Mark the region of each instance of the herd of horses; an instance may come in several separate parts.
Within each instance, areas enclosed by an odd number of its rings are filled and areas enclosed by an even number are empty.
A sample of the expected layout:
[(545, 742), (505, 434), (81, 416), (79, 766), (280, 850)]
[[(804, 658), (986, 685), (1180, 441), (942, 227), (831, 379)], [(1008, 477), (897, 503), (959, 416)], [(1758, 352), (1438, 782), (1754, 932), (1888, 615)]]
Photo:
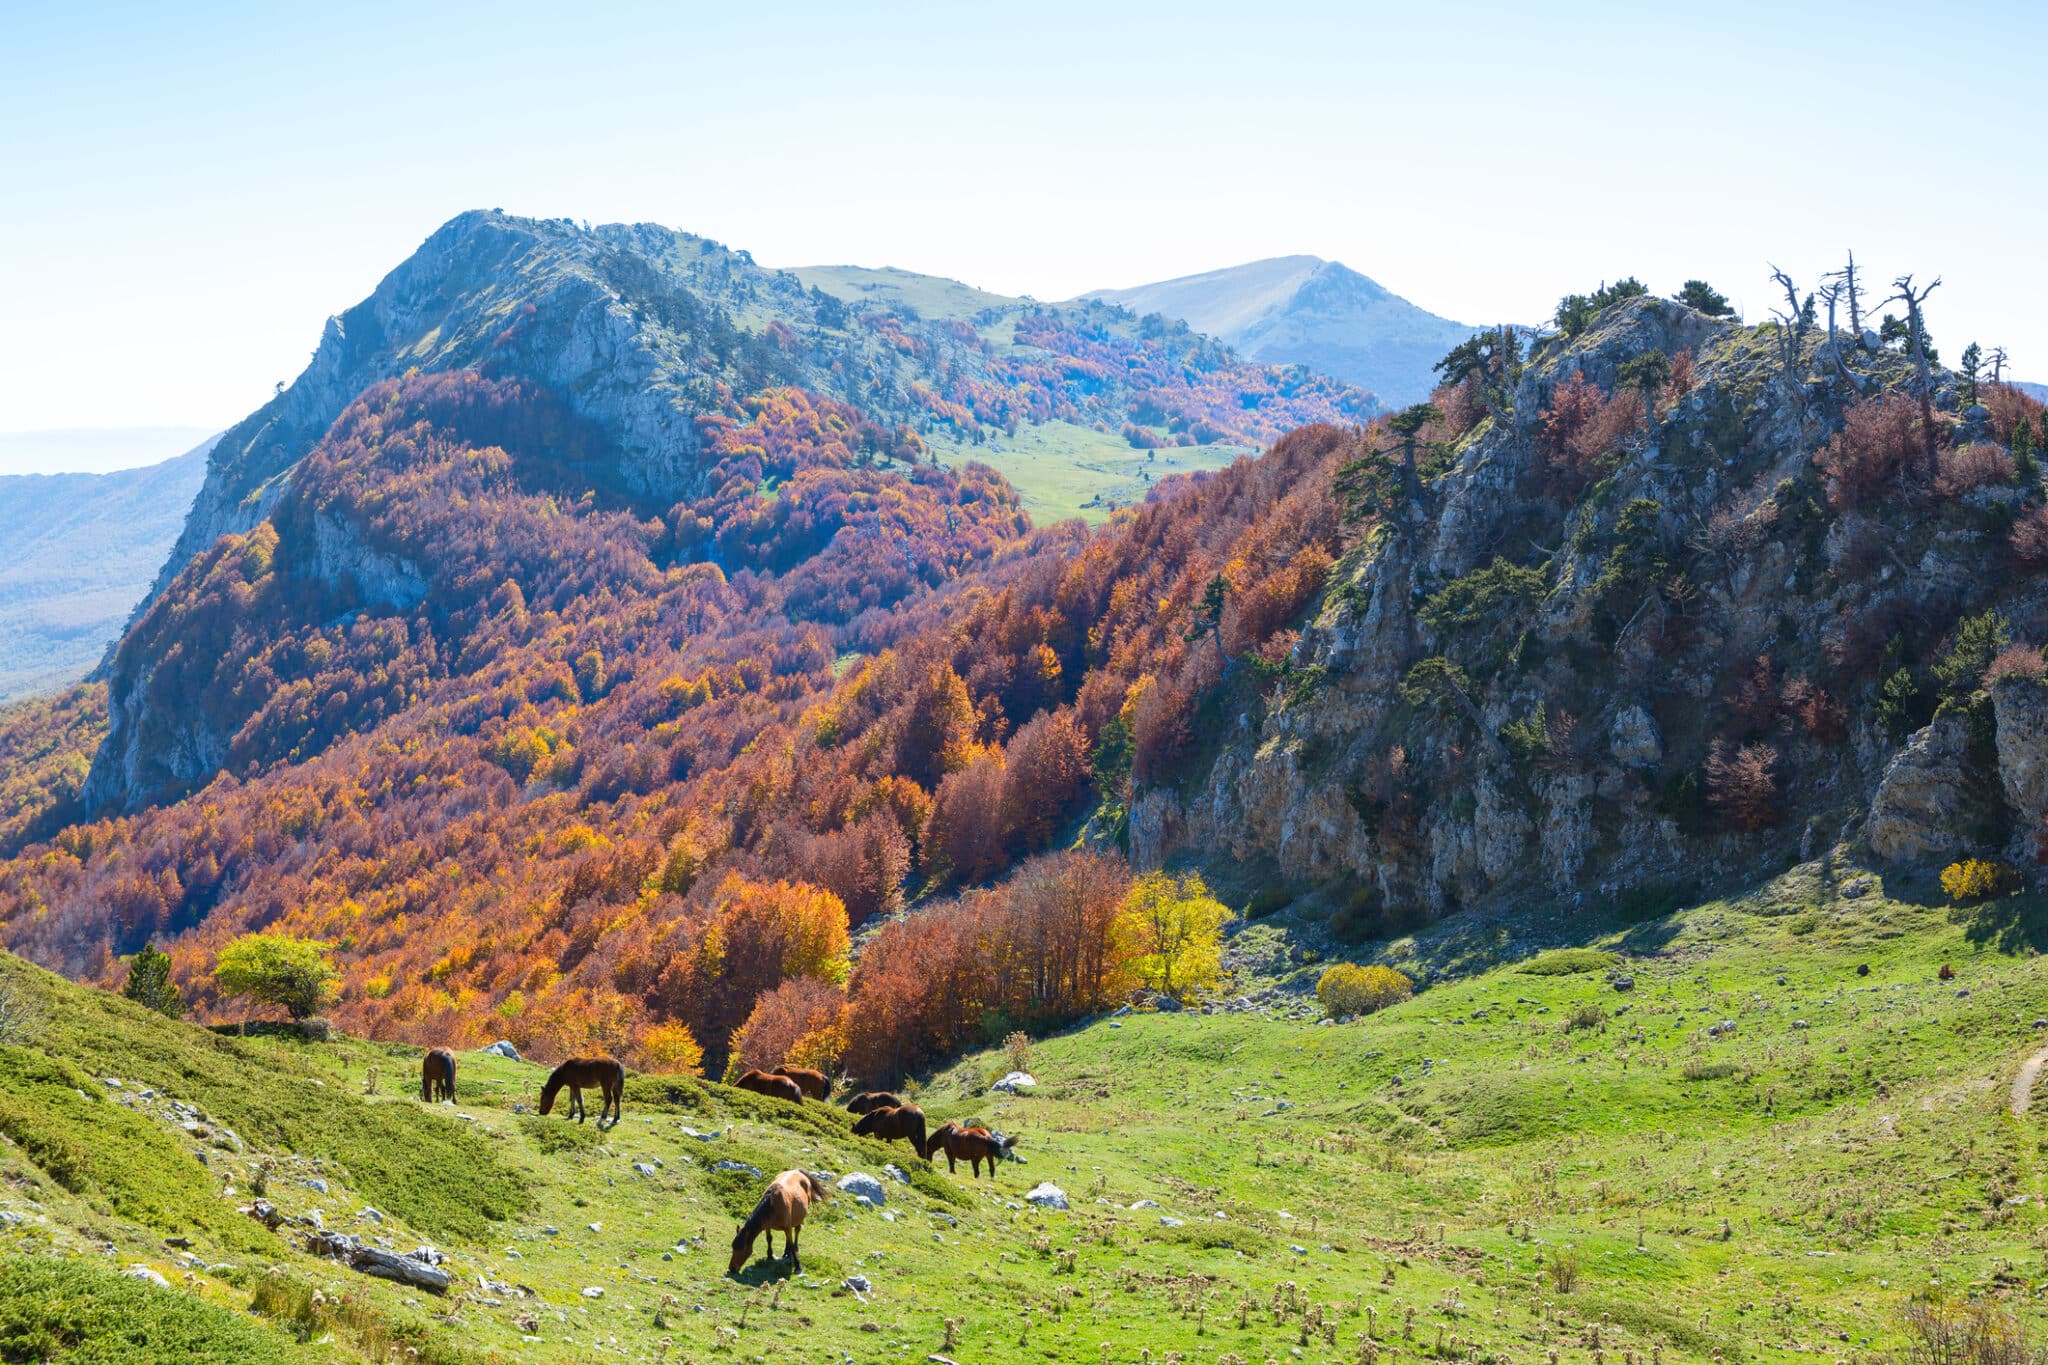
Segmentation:
[[(985, 1160), (992, 1179), (1000, 1159), (1009, 1155), (1016, 1139), (979, 1127), (950, 1121), (927, 1133), (924, 1111), (894, 1092), (870, 1091), (851, 1096), (844, 1107), (858, 1116), (852, 1133), (885, 1141), (904, 1140), (928, 1163), (943, 1152), (950, 1172), (957, 1172), (957, 1161), (966, 1159), (975, 1178)], [(729, 1273), (738, 1274), (750, 1259), (757, 1240), (766, 1235), (766, 1257), (774, 1259), (774, 1233), (783, 1232), (785, 1257), (793, 1271), (799, 1271), (798, 1248), (801, 1227), (812, 1204), (830, 1199), (831, 1190), (806, 1171), (792, 1168), (776, 1176), (733, 1238)], [(549, 1116), (562, 1089), (571, 1093), (566, 1116), (584, 1122), (583, 1089), (596, 1089), (602, 1098), (598, 1126), (616, 1126), (620, 1119), (625, 1075), (624, 1065), (608, 1057), (570, 1059), (553, 1069), (542, 1086), (538, 1113)], [(733, 1083), (738, 1088), (795, 1104), (827, 1101), (832, 1087), (830, 1077), (817, 1070), (779, 1065), (768, 1072), (750, 1068)], [(436, 1047), (422, 1061), (421, 1098), (424, 1103), (455, 1100), (456, 1061), (451, 1050)]]

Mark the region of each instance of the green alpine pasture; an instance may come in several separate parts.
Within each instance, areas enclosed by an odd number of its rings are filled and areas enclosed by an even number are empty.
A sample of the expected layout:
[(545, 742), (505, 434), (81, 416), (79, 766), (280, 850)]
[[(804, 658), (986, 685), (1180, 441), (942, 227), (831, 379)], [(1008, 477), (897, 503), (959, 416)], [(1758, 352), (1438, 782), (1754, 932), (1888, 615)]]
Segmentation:
[(1170, 475), (1223, 469), (1238, 458), (1258, 453), (1245, 447), (1222, 445), (1169, 446), (1149, 451), (1133, 447), (1121, 436), (1065, 421), (1024, 425), (1012, 436), (996, 430), (982, 445), (933, 433), (926, 438), (938, 459), (951, 466), (975, 460), (992, 466), (1016, 488), (1026, 512), (1041, 526), (1078, 517), (1093, 525), (1102, 523), (1117, 508), (1142, 503), (1154, 484)]
[[(1459, 918), (1377, 954), (1424, 979), (1415, 999), (1361, 1020), (1326, 1024), (1290, 1009), (1126, 1014), (1032, 1042), (1029, 1094), (988, 1093), (1014, 1059), (995, 1049), (923, 1078), (915, 1091), (932, 1122), (974, 1116), (1016, 1137), (1023, 1161), (979, 1178), (852, 1135), (842, 1109), (782, 1103), (685, 1078), (633, 1077), (615, 1131), (531, 1113), (544, 1068), (480, 1053), (461, 1053), (456, 1104), (418, 1100), (418, 1049), (363, 1041), (220, 1037), (0, 957), (0, 977), (47, 1016), (34, 1044), (0, 1047), (0, 1360), (881, 1361), (1339, 1362), (1430, 1359), (1529, 1362), (1886, 1360), (1907, 1346), (1904, 1310), (1916, 1295), (1989, 1301), (2048, 1338), (2048, 1147), (2030, 1086), (2048, 1042), (2048, 905), (2024, 896), (1958, 912), (1923, 886), (1810, 864), (1732, 899), (1609, 930), (1547, 910)], [(806, 1225), (802, 1274), (761, 1258), (729, 1278), (729, 1240), (768, 1176), (790, 1167), (881, 1178), (881, 1209), (840, 1193)], [(1239, 977), (1218, 999), (1305, 1000), (1325, 962), (1280, 917), (1246, 927)], [(431, 1242), (455, 1281), (445, 1297), (364, 1276), (302, 1249), (317, 1220), (404, 1252)], [(260, 1193), (286, 1220), (274, 1231), (239, 1211)], [(1025, 1201), (1041, 1181), (1064, 1191), (1065, 1212)]]

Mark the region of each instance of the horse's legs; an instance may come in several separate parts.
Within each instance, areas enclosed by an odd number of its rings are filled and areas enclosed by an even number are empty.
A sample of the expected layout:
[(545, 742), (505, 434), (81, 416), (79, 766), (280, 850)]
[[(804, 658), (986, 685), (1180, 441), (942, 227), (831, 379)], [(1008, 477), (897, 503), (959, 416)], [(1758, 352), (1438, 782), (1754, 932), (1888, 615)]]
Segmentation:
[(571, 1089), (571, 1108), (578, 1123), (585, 1121), (586, 1113), (582, 1096), (581, 1088), (572, 1084)]
[(801, 1225), (786, 1232), (786, 1248), (789, 1262), (792, 1270), (800, 1272), (800, 1262), (798, 1252), (798, 1236)]

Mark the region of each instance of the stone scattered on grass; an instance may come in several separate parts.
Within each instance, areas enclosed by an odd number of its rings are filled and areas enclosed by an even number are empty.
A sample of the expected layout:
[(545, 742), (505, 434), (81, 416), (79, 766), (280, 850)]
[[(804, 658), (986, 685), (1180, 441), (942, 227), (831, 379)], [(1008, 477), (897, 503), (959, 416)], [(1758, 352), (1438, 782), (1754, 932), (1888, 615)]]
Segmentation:
[(873, 1175), (862, 1172), (850, 1172), (836, 1181), (838, 1189), (853, 1196), (854, 1199), (871, 1207), (880, 1207), (886, 1203), (886, 1194), (882, 1181)]
[(160, 1287), (168, 1288), (169, 1284), (165, 1277), (150, 1267), (138, 1263), (129, 1265), (123, 1273), (127, 1277), (146, 1281)]
[(1038, 1207), (1052, 1210), (1063, 1211), (1068, 1209), (1069, 1203), (1066, 1194), (1056, 1185), (1050, 1182), (1042, 1182), (1024, 1195), (1026, 1201)]

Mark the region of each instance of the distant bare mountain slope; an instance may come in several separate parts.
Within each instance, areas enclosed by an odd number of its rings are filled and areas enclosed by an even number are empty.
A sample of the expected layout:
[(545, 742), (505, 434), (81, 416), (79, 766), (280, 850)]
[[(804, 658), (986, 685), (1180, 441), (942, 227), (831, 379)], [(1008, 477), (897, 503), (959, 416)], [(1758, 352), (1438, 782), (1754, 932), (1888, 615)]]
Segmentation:
[(1141, 315), (1156, 313), (1186, 321), (1190, 327), (1225, 341), (1247, 359), (1272, 363), (1297, 363), (1369, 389), (1393, 406), (1425, 399), (1433, 384), (1431, 366), (1475, 328), (1434, 315), (1342, 264), (1297, 254), (1131, 288), (1093, 291), (1083, 297), (1122, 305)]
[(153, 466), (102, 473), (0, 475), (0, 701), (55, 689), (81, 678), (99, 661), (149, 587), (179, 533), (206, 471), (206, 460), (216, 438), (209, 438), (184, 454)]

